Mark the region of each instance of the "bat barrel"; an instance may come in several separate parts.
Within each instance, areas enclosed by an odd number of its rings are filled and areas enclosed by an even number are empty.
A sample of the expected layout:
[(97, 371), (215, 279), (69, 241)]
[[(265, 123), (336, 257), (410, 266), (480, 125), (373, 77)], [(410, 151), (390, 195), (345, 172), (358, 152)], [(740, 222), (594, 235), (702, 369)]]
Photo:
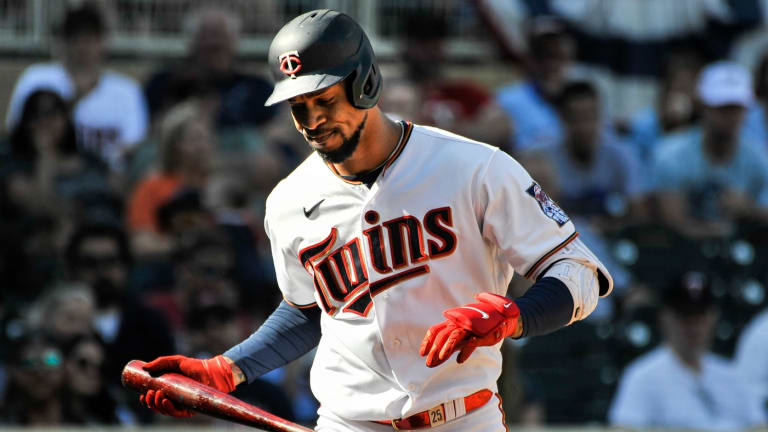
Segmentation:
[(242, 401), (228, 394), (217, 390), (184, 376), (174, 373), (167, 373), (157, 377), (153, 377), (143, 369), (145, 362), (134, 360), (125, 365), (121, 379), (124, 387), (143, 393), (149, 390), (162, 390), (165, 396), (177, 404), (202, 413), (233, 422), (279, 432), (311, 432), (311, 430), (274, 415)]

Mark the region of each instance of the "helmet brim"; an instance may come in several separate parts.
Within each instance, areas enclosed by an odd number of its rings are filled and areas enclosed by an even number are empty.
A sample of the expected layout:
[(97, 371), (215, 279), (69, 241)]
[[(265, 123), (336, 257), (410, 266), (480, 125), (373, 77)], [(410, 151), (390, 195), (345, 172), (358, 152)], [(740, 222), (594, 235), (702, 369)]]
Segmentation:
[(269, 106), (279, 103), (300, 95), (320, 91), (330, 87), (340, 82), (345, 78), (347, 74), (326, 74), (307, 75), (297, 76), (295, 78), (285, 79), (276, 84), (272, 93), (266, 101), (264, 105)]

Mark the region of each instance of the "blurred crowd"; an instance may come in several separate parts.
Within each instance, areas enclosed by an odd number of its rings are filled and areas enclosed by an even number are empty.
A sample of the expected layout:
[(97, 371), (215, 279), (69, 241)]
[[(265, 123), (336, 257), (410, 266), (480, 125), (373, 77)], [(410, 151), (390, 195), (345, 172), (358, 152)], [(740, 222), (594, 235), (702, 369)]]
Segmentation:
[[(275, 184), (305, 158), (309, 149), (294, 129), (285, 107), (263, 107), (273, 84), (238, 63), (239, 15), (217, 7), (189, 10), (187, 54), (139, 80), (110, 69), (105, 44), (110, 33), (98, 4), (83, 2), (67, 11), (56, 31), (62, 47), (53, 60), (28, 66), (13, 85), (0, 152), (0, 425), (134, 425), (163, 421), (138, 406), (138, 396), (120, 388), (120, 370), (130, 360), (177, 353), (203, 358), (219, 354), (253, 332), (281, 300), (262, 224), (264, 200)], [(515, 156), (572, 218), (584, 242), (599, 255), (614, 277), (616, 289), (587, 320), (543, 338), (505, 343), (505, 368), (500, 386), (510, 424), (609, 423), (623, 426), (740, 429), (765, 424), (768, 413), (768, 113), (768, 52), (753, 71), (727, 59), (727, 50), (702, 50), (700, 45), (678, 43), (654, 54), (658, 92), (655, 103), (622, 120), (611, 115), (597, 82), (573, 72), (578, 61), (602, 42), (575, 29), (571, 17), (556, 17), (531, 6), (532, 16), (523, 23), (524, 43), (510, 67), (518, 77), (493, 85), (451, 75), (445, 44), (449, 22), (444, 15), (427, 10), (411, 13), (403, 23), (396, 76), (388, 76), (380, 105), (392, 117), (443, 128), (495, 146)], [(307, 385), (310, 355), (237, 390), (234, 395), (287, 419), (313, 425), (317, 406)], [(510, 293), (520, 295), (530, 284), (515, 278)], [(198, 424), (215, 422), (199, 415), (188, 421)]]

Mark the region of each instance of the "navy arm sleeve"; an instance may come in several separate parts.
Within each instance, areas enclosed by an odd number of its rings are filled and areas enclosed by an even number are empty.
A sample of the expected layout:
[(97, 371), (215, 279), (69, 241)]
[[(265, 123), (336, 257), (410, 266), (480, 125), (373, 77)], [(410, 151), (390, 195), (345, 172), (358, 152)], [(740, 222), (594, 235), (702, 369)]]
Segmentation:
[(543, 335), (554, 331), (567, 325), (572, 317), (574, 305), (571, 293), (562, 281), (554, 277), (544, 277), (539, 280), (522, 296), (514, 300), (519, 309), (522, 320), (523, 330), (521, 337), (527, 337)]
[(247, 339), (225, 352), (224, 356), (232, 359), (245, 375), (249, 383), (265, 373), (278, 368), (302, 356), (318, 345), (321, 336), (320, 325), (321, 311), (319, 307), (300, 309), (292, 306), (283, 301), (262, 325)]

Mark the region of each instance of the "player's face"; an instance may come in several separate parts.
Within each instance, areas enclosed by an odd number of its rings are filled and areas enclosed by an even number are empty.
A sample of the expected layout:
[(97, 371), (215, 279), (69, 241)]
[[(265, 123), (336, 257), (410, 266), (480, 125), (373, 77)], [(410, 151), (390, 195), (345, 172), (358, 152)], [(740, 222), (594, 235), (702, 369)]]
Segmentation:
[(354, 153), (365, 125), (368, 111), (355, 108), (349, 103), (343, 81), (319, 92), (302, 95), (289, 99), (292, 115), (296, 129), (302, 134), (312, 148), (320, 154), (325, 160), (335, 163), (341, 163)]

